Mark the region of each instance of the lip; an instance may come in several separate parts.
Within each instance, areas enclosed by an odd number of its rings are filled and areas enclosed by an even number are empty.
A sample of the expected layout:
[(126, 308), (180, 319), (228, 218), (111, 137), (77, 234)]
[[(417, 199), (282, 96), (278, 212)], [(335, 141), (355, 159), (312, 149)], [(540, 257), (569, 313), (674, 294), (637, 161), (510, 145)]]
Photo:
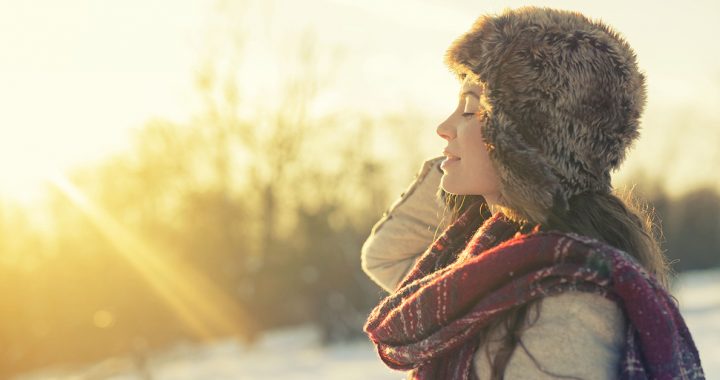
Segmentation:
[(446, 156), (446, 160), (459, 160), (460, 158), (459, 156), (445, 149), (442, 154)]
[(457, 157), (450, 154), (446, 154), (446, 158), (441, 162), (440, 167), (442, 169), (446, 172), (448, 167), (453, 165), (460, 161), (460, 158)]

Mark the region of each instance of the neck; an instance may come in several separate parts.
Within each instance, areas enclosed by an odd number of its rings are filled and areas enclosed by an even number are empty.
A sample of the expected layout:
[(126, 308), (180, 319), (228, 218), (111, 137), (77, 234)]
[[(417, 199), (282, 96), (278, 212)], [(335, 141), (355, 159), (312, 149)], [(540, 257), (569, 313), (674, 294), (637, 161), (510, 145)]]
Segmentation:
[(496, 203), (495, 199), (491, 197), (484, 197), (488, 208), (493, 215), (500, 211), (501, 211), (501, 209), (498, 203)]

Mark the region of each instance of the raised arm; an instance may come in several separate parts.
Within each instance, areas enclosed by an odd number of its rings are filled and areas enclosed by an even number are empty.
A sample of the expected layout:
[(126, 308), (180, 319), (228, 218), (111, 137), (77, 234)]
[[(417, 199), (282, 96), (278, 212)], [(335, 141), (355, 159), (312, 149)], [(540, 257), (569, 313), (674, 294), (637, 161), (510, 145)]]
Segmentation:
[(364, 272), (375, 282), (387, 291), (392, 292), (433, 240), (442, 230), (445, 223), (442, 219), (444, 206), (436, 196), (443, 173), (439, 166), (444, 156), (440, 156), (425, 161), (410, 185), (390, 207), (373, 227), (361, 250), (361, 262)]

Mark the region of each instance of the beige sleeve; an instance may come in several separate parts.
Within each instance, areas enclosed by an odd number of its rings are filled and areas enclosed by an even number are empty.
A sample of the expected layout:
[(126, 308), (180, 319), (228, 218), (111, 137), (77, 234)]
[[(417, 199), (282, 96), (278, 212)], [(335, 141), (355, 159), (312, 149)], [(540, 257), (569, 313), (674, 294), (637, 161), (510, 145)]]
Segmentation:
[(444, 207), (437, 194), (442, 174), (439, 164), (445, 158), (441, 156), (425, 161), (410, 185), (388, 209), (373, 227), (361, 250), (361, 264), (364, 271), (370, 278), (388, 292), (392, 292), (413, 266), (422, 253), (427, 249), (445, 225), (442, 219)]
[[(504, 378), (509, 380), (573, 378), (601, 380), (616, 379), (619, 373), (620, 358), (624, 345), (625, 318), (620, 308), (614, 302), (596, 294), (574, 291), (568, 291), (555, 296), (544, 298), (538, 320), (525, 330), (520, 338), (525, 347), (517, 345), (506, 367)], [(490, 364), (485, 350), (495, 353), (498, 343), (491, 346), (481, 345), (476, 352), (474, 359), (475, 372), (478, 378), (488, 378), (490, 374)]]

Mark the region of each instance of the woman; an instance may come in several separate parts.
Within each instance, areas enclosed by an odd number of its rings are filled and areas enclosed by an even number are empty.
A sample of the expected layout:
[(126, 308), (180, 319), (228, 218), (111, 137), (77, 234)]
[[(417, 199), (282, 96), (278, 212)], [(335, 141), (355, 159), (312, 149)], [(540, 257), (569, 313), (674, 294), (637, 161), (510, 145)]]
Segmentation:
[[(409, 371), (412, 379), (514, 379), (575, 378), (585, 379), (704, 378), (694, 343), (667, 287), (667, 265), (654, 237), (650, 219), (613, 192), (609, 171), (618, 168), (638, 134), (638, 122), (646, 101), (645, 78), (638, 70), (634, 52), (617, 32), (578, 13), (526, 6), (494, 16), (483, 16), (447, 50), (446, 63), (462, 84), (457, 108), (436, 130), (447, 143), (443, 156), (427, 161), (410, 187), (376, 225), (362, 249), (362, 262), (365, 273), (391, 293), (373, 310), (364, 328), (388, 367)], [(454, 210), (448, 219), (439, 217), (441, 206)]]

